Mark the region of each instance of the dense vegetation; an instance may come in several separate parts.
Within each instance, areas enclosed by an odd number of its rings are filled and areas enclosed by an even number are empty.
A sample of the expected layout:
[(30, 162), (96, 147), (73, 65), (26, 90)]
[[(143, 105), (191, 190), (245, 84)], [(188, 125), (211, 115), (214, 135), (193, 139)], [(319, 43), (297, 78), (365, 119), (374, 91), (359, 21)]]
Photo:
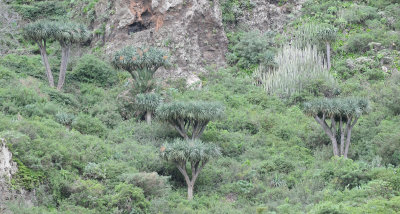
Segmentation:
[[(64, 45), (55, 38), (48, 40), (46, 52), (49, 56), (48, 67), (44, 66), (38, 45), (23, 38), (22, 23), (45, 18), (53, 23), (70, 17), (89, 26), (93, 19), (92, 13), (97, 0), (53, 1), (17, 0), (3, 6), (20, 14), (15, 20), (17, 26), (0, 39), (0, 48), (8, 47), (0, 51), (0, 137), (5, 138), (19, 169), (11, 183), (13, 188), (34, 191), (36, 195), (33, 206), (26, 206), (23, 202), (11, 201), (5, 205), (12, 213), (320, 213), (400, 213), (400, 15), (400, 2), (396, 0), (366, 0), (350, 1), (328, 0), (308, 0), (303, 6), (301, 16), (285, 26), (285, 32), (270, 32), (246, 31), (235, 25), (243, 10), (250, 10), (254, 7), (248, 0), (226, 0), (221, 2), (224, 23), (230, 43), (227, 58), (231, 66), (220, 70), (211, 70), (201, 77), (202, 89), (188, 89), (175, 79), (163, 84), (152, 75), (158, 67), (168, 65), (168, 55), (158, 48), (141, 48), (127, 47), (115, 53), (112, 62), (97, 49), (78, 42), (73, 47), (87, 54), (82, 57), (71, 57), (66, 68), (65, 84), (57, 90), (50, 85), (45, 71), (61, 68)], [(283, 0), (275, 4), (290, 6), (292, 2)], [(15, 26), (1, 19), (1, 26)], [(299, 57), (312, 60), (312, 65)], [(274, 83), (265, 85), (265, 79)]]

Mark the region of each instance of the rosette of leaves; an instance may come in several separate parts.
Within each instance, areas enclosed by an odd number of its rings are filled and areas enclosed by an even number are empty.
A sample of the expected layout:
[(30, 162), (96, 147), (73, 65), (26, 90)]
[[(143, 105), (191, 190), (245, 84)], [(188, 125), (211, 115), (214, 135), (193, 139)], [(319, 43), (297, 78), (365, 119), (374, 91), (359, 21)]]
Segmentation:
[(135, 102), (136, 106), (140, 111), (145, 112), (145, 118), (147, 123), (151, 125), (152, 115), (155, 111), (162, 101), (162, 97), (158, 94), (154, 93), (143, 93), (145, 94), (140, 94), (136, 95)]
[(166, 103), (162, 104), (157, 108), (156, 113), (160, 120), (164, 121), (168, 123), (174, 127), (184, 139), (192, 139), (192, 140), (200, 138), (206, 127), (209, 122), (215, 120), (220, 119), (224, 114), (224, 106), (217, 102), (195, 101), (175, 101), (177, 102)]
[(116, 52), (113, 59), (113, 63), (117, 68), (122, 69), (129, 72), (134, 80), (134, 86), (137, 92), (142, 93), (150, 92), (154, 89), (155, 85), (153, 77), (158, 68), (168, 65), (168, 57), (166, 53), (162, 50), (157, 48), (151, 47), (147, 47), (139, 48), (131, 46), (128, 46)]
[(73, 122), (75, 118), (75, 115), (68, 113), (64, 112), (60, 112), (55, 115), (55, 117), (56, 121), (61, 124), (69, 128), (71, 127), (71, 125)]

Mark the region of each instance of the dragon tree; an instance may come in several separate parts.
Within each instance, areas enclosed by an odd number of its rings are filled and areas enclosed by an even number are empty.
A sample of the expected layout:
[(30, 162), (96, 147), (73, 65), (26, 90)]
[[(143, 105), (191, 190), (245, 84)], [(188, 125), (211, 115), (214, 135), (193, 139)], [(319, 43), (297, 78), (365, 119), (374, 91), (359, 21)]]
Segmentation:
[(116, 52), (112, 61), (115, 67), (122, 69), (130, 73), (134, 81), (134, 86), (135, 90), (139, 93), (148, 93), (152, 91), (155, 87), (154, 74), (160, 67), (168, 65), (168, 57), (164, 51), (153, 47), (143, 48), (139, 48), (131, 46), (128, 46)]
[[(329, 99), (323, 98), (304, 103), (304, 110), (306, 114), (313, 117), (321, 126), (330, 139), (333, 147), (333, 154), (336, 156), (343, 156), (347, 159), (351, 140), (351, 136), (352, 130), (360, 117), (369, 110), (369, 101), (361, 98), (337, 98)], [(339, 149), (338, 143), (340, 143), (340, 147)]]
[(136, 95), (135, 103), (139, 110), (145, 112), (145, 118), (147, 123), (150, 124), (151, 124), (152, 116), (154, 113), (156, 109), (162, 101), (162, 100), (161, 96), (155, 93), (146, 93), (144, 94), (140, 94)]
[(192, 140), (199, 139), (204, 131), (207, 125), (210, 121), (219, 119), (223, 116), (224, 112), (224, 108), (221, 104), (216, 102), (194, 101), (175, 101), (177, 102), (166, 103), (162, 104), (157, 108), (156, 113), (159, 119), (168, 123), (176, 129), (183, 138), (187, 140), (192, 139)]
[[(184, 177), (187, 187), (188, 200), (193, 199), (193, 191), (196, 180), (199, 174), (210, 159), (219, 157), (221, 154), (220, 149), (212, 143), (204, 143), (199, 140), (189, 140), (175, 139), (173, 142), (164, 144), (160, 150), (162, 158), (173, 163), (178, 169)], [(190, 165), (191, 175), (190, 177), (187, 168), (188, 162)]]
[(65, 81), (65, 77), (69, 55), (71, 45), (86, 41), (90, 38), (90, 34), (85, 26), (77, 23), (58, 21), (40, 20), (35, 22), (31, 23), (24, 27), (23, 32), (24, 37), (28, 40), (32, 41), (38, 44), (40, 51), (42, 59), (44, 65), (46, 70), (46, 74), (50, 87), (54, 87), (54, 80), (47, 54), (47, 45), (49, 40), (55, 40), (59, 42), (61, 46), (62, 51), (61, 62), (58, 85), (56, 89), (61, 90), (63, 86)]

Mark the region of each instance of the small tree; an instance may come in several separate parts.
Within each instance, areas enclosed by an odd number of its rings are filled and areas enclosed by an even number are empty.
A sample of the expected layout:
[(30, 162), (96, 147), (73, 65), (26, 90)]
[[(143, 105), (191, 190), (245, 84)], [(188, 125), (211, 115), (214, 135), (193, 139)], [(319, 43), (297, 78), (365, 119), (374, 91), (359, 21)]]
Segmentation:
[(87, 41), (90, 37), (89, 32), (85, 26), (81, 24), (70, 22), (65, 23), (61, 22), (54, 22), (55, 30), (52, 36), (56, 40), (60, 43), (62, 53), (61, 59), (61, 63), (58, 83), (56, 89), (61, 90), (64, 84), (65, 80), (66, 71), (70, 53), (70, 49), (72, 45)]
[(36, 42), (38, 45), (41, 53), (42, 59), (46, 69), (46, 73), (50, 86), (54, 88), (54, 81), (47, 55), (46, 49), (47, 41), (53, 39), (59, 41), (62, 49), (62, 53), (60, 70), (59, 79), (57, 87), (58, 90), (61, 90), (64, 84), (65, 80), (65, 76), (69, 55), (70, 48), (72, 44), (81, 42), (89, 40), (90, 35), (85, 26), (76, 23), (66, 22), (58, 22), (45, 20), (41, 20), (27, 25), (23, 30), (23, 34), (26, 39)]
[(32, 41), (38, 44), (40, 51), (43, 63), (45, 67), (46, 71), (46, 75), (50, 86), (54, 88), (54, 81), (46, 50), (47, 46), (47, 41), (52, 38), (53, 34), (54, 36), (55, 28), (53, 22), (49, 21), (42, 20), (27, 25), (23, 30), (23, 34), (25, 38), (26, 39)]
[[(199, 174), (204, 167), (211, 158), (215, 158), (220, 157), (221, 153), (218, 147), (213, 144), (208, 143), (204, 143), (199, 140), (191, 140), (187, 141), (185, 140), (177, 139), (172, 142), (164, 144), (161, 148), (161, 157), (167, 161), (173, 162), (184, 177), (187, 185), (188, 199), (189, 200), (193, 199), (193, 189), (197, 178)], [(188, 162), (190, 164), (191, 174), (191, 178), (190, 178), (187, 170), (187, 166)]]
[(131, 75), (134, 80), (134, 85), (136, 90), (140, 93), (146, 93), (151, 91), (155, 88), (155, 83), (153, 79), (154, 74), (158, 68), (168, 65), (167, 56), (165, 52), (159, 49), (151, 47), (147, 48), (137, 48), (132, 46), (128, 46), (119, 51), (114, 54), (113, 64), (118, 68), (128, 71)]
[(190, 139), (199, 139), (204, 131), (207, 125), (210, 121), (215, 120), (221, 118), (224, 112), (224, 107), (219, 103), (214, 102), (194, 101), (186, 102), (178, 101), (176, 102), (166, 103), (161, 105), (157, 108), (156, 113), (161, 120), (167, 122), (175, 128), (183, 138), (187, 140)]
[[(368, 100), (363, 99), (359, 98), (341, 98), (329, 99), (323, 98), (325, 99), (318, 99), (304, 104), (304, 109), (305, 113), (313, 117), (319, 123), (331, 140), (333, 148), (333, 154), (336, 156), (343, 156), (347, 158), (349, 149), (352, 129), (361, 115), (365, 113), (369, 110), (369, 104)], [(338, 141), (337, 137), (340, 136), (340, 154), (339, 152)], [(330, 125), (328, 125), (329, 121), (330, 120)]]
[(324, 42), (326, 45), (326, 52), (328, 69), (332, 68), (331, 67), (331, 43), (335, 41), (337, 32), (335, 28), (333, 26), (327, 25), (322, 25), (318, 30), (316, 35), (317, 39), (321, 42)]
[(151, 124), (152, 116), (156, 109), (158, 107), (162, 100), (161, 96), (157, 94), (153, 93), (147, 93), (145, 94), (140, 94), (136, 95), (135, 103), (139, 110), (145, 112), (145, 118), (147, 123), (150, 124)]

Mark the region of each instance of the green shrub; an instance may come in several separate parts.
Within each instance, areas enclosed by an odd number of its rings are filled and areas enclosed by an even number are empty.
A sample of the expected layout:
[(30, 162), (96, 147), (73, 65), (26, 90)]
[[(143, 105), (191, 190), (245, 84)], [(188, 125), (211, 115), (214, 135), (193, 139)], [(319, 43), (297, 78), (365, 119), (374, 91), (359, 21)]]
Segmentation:
[(105, 136), (106, 132), (106, 128), (98, 118), (91, 117), (90, 115), (81, 114), (76, 117), (76, 118), (72, 124), (72, 128), (75, 129), (83, 134), (97, 135), (97, 136), (101, 137)]
[(88, 83), (94, 83), (99, 86), (109, 86), (117, 82), (117, 78), (116, 73), (112, 67), (109, 64), (93, 55), (87, 54), (82, 57), (74, 68), (72, 78), (78, 81)]
[(385, 164), (400, 165), (400, 152), (398, 149), (400, 145), (400, 129), (398, 128), (400, 123), (397, 118), (397, 120), (393, 121), (386, 120), (382, 121), (378, 128), (380, 130), (376, 136), (372, 140), (373, 143), (377, 144), (377, 152), (380, 157), (382, 157), (382, 162)]
[(240, 68), (246, 71), (251, 73), (253, 68), (257, 67), (259, 64), (268, 65), (274, 65), (273, 57), (274, 59), (274, 36), (271, 32), (266, 33), (262, 33), (259, 31), (252, 31), (250, 32), (244, 32), (232, 35), (228, 37), (230, 40), (229, 51), (230, 51), (227, 55), (228, 62), (232, 65), (236, 64)]
[(73, 95), (68, 93), (64, 93), (55, 89), (51, 88), (46, 88), (45, 90), (50, 98), (50, 102), (51, 101), (58, 103), (62, 105), (73, 107), (79, 107), (80, 105), (80, 104), (77, 99)]
[(146, 197), (158, 197), (166, 195), (170, 189), (170, 187), (168, 183), (168, 177), (158, 175), (156, 172), (149, 173), (143, 172), (138, 173), (124, 174), (120, 176), (122, 180), (123, 180), (127, 183), (132, 184), (137, 187), (143, 189), (143, 192)]
[(350, 159), (340, 158), (335, 157), (325, 165), (323, 171), (321, 175), (325, 180), (336, 188), (342, 190), (346, 188), (351, 189), (369, 181), (371, 179), (366, 172), (366, 168), (362, 165), (354, 162)]
[(13, 158), (13, 159), (17, 164), (18, 169), (17, 173), (13, 176), (12, 185), (13, 185), (17, 188), (21, 187), (25, 189), (26, 190), (32, 190), (40, 184), (45, 178), (44, 172), (40, 171), (35, 171), (25, 166), (19, 159)]
[(224, 24), (227, 25), (233, 25), (237, 24), (239, 18), (243, 15), (243, 11), (247, 10), (251, 10), (255, 5), (251, 1), (247, 0), (225, 0), (221, 2), (222, 18)]
[(343, 12), (342, 16), (350, 23), (358, 24), (363, 23), (368, 20), (378, 18), (379, 16), (377, 9), (378, 8), (370, 7), (372, 6), (358, 5), (354, 4), (349, 8), (343, 11)]
[(68, 199), (76, 203), (76, 205), (92, 209), (97, 208), (98, 210), (105, 209), (108, 201), (107, 200), (104, 196), (105, 190), (105, 186), (95, 180), (89, 180), (79, 180), (73, 183), (72, 189), (72, 193)]
[(349, 52), (356, 53), (361, 53), (365, 52), (370, 49), (369, 48), (368, 44), (374, 40), (374, 36), (369, 33), (359, 33), (361, 34), (356, 34), (349, 37), (344, 46), (344, 50)]
[(32, 20), (36, 20), (41, 18), (56, 17), (62, 16), (66, 13), (66, 9), (63, 2), (56, 1), (50, 0), (46, 0), (48, 1), (38, 1), (28, 2), (31, 4), (21, 3), (14, 3), (13, 5), (13, 9), (19, 13), (24, 19)]
[[(0, 66), (0, 80), (5, 81), (9, 81), (15, 78), (16, 77), (15, 73), (11, 71), (7, 68), (1, 65)], [(1, 81), (0, 83), (1, 85)]]
[(143, 192), (143, 190), (137, 187), (135, 187), (131, 184), (121, 183), (115, 186), (115, 193), (112, 197), (112, 202), (111, 200), (112, 205), (118, 207), (120, 210), (122, 214), (136, 213), (140, 214), (145, 213), (148, 211), (150, 204), (145, 198)]
[(97, 164), (95, 163), (90, 162), (85, 166), (83, 176), (90, 179), (99, 179), (97, 180), (105, 179), (106, 177), (106, 170), (99, 164)]
[(14, 54), (10, 54), (8, 55), (4, 55), (6, 56), (0, 58), (0, 64), (4, 67), (9, 69), (9, 70), (19, 74), (32, 76), (41, 79), (45, 79), (45, 71), (44, 71), (40, 56), (35, 55), (35, 56), (18, 55)]
[(59, 123), (63, 125), (68, 126), (68, 127), (71, 126), (71, 125), (75, 118), (75, 115), (68, 113), (64, 112), (60, 112), (55, 115), (55, 120)]

